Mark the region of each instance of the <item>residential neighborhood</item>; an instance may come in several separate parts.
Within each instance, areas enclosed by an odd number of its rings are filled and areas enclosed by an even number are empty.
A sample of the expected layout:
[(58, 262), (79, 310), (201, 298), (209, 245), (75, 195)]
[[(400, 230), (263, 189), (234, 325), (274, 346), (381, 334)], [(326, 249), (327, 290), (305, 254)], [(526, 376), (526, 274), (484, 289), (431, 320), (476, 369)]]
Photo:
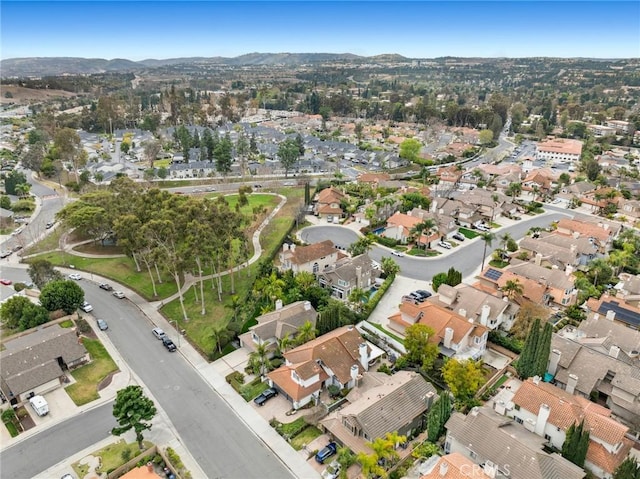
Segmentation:
[(163, 62), (93, 73), (73, 73), (87, 58), (42, 82), (40, 62), (31, 59), (33, 71), (10, 61), (2, 105), (0, 239), (0, 463), (3, 477), (123, 478), (407, 478), (636, 479), (640, 474), (640, 129), (637, 59), (595, 62), (579, 59), (407, 59), (399, 55), (351, 58), (335, 54), (266, 54), (258, 58)]

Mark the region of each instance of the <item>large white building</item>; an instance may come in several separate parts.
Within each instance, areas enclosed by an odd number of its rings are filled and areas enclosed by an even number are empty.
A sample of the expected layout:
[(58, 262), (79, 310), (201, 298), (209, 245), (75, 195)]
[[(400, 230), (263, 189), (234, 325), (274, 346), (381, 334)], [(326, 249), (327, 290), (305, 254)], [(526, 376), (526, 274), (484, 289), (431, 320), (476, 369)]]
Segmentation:
[(555, 164), (560, 163), (568, 163), (578, 161), (580, 158), (582, 150), (582, 141), (570, 139), (559, 138), (543, 141), (538, 143), (536, 149), (536, 160), (550, 161)]

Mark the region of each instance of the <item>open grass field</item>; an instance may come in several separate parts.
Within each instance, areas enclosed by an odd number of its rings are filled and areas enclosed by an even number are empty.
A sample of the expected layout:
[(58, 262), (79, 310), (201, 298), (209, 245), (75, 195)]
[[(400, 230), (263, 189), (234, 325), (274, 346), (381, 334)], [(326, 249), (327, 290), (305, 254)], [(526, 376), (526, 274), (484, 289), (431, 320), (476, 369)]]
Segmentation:
[(159, 284), (156, 278), (156, 287), (158, 296), (154, 298), (152, 285), (147, 271), (136, 272), (134, 261), (128, 257), (112, 258), (85, 258), (58, 251), (39, 255), (31, 259), (44, 259), (57, 266), (72, 266), (77, 270), (85, 272), (84, 277), (91, 278), (87, 274), (94, 273), (125, 285), (134, 290), (149, 301), (157, 300), (168, 297), (178, 291), (174, 280), (167, 274), (163, 275), (163, 283)]
[[(185, 294), (185, 308), (189, 319), (185, 323), (178, 298), (163, 307), (161, 311), (169, 321), (177, 321), (179, 329), (185, 329), (189, 339), (205, 356), (209, 357), (215, 349), (215, 341), (211, 333), (216, 329), (226, 328), (232, 318), (230, 279), (227, 274), (223, 278), (223, 301), (219, 302), (217, 294), (211, 287), (211, 280), (206, 280), (205, 285), (205, 296), (206, 314), (202, 316), (200, 301), (195, 301), (195, 296), (200, 294), (199, 284), (196, 292), (192, 286)], [(304, 190), (299, 188), (286, 190), (288, 201), (262, 232), (261, 243), (263, 250), (262, 258), (271, 258), (279, 248), (287, 232), (291, 228), (292, 220), (304, 200)], [(243, 300), (250, 294), (250, 290), (254, 282), (257, 269), (256, 262), (235, 275), (235, 293)], [(249, 199), (255, 198), (259, 201), (274, 201), (276, 205), (281, 200), (273, 195), (250, 195)]]
[(96, 339), (83, 338), (83, 343), (92, 358), (92, 362), (78, 368), (71, 372), (71, 374), (77, 382), (65, 388), (71, 398), (77, 406), (85, 404), (99, 398), (98, 389), (98, 385), (110, 374), (118, 370), (117, 366), (100, 341)]

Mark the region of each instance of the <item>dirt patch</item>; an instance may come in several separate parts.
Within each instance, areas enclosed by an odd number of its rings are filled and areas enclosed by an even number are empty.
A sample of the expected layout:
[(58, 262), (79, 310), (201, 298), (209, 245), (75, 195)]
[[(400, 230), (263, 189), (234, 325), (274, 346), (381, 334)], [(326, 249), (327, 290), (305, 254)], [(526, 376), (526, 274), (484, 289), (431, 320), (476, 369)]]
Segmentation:
[(121, 247), (114, 245), (101, 245), (100, 242), (95, 243), (91, 242), (93, 243), (88, 243), (79, 245), (72, 250), (82, 253), (94, 254), (99, 255), (106, 255), (123, 254), (123, 251)]
[(97, 387), (97, 390), (100, 391), (110, 385), (111, 382), (114, 375), (118, 373), (120, 371), (116, 371), (111, 373), (100, 382)]
[[(76, 94), (61, 90), (50, 90), (32, 89), (19, 86), (7, 85), (3, 85), (3, 94), (0, 99), (0, 103), (5, 104), (24, 104), (33, 101), (44, 101), (56, 98), (71, 98), (77, 96)], [(9, 98), (4, 97), (8, 92), (12, 96)]]
[(28, 411), (24, 407), (20, 407), (16, 412), (20, 422), (23, 431), (26, 431), (34, 427), (35, 427), (35, 422), (31, 417)]

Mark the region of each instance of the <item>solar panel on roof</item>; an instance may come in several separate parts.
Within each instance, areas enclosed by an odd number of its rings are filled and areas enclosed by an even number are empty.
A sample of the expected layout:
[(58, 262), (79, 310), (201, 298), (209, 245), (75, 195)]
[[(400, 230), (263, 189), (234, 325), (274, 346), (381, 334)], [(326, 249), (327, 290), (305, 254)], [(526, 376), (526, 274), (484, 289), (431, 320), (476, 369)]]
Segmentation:
[(498, 270), (493, 269), (489, 269), (485, 274), (485, 277), (495, 281), (499, 279), (502, 276), (503, 272)]
[(636, 328), (640, 326), (640, 315), (637, 313), (628, 309), (621, 307), (618, 302), (614, 301), (609, 302), (603, 302), (598, 312), (602, 314), (606, 315), (608, 310), (611, 310), (615, 312), (615, 319), (622, 322), (635, 326)]

